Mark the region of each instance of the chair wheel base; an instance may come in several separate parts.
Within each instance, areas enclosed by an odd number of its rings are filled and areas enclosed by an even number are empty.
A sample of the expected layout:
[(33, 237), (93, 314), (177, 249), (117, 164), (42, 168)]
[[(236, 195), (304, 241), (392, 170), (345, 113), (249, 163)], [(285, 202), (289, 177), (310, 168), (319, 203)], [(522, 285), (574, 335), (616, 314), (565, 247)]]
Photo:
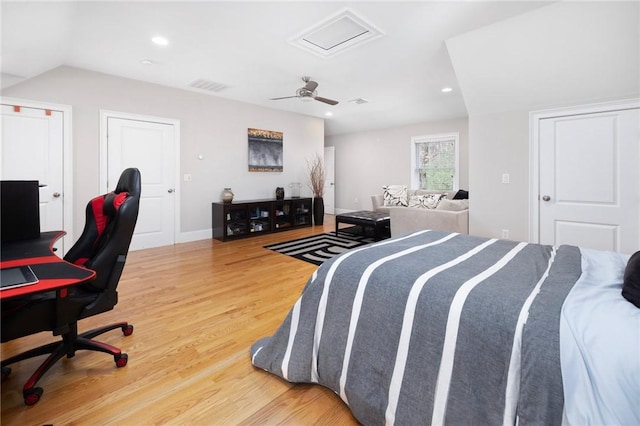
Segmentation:
[(8, 365), (20, 361), (47, 354), (49, 355), (27, 382), (23, 390), (23, 397), (25, 405), (32, 406), (38, 403), (43, 393), (43, 388), (35, 386), (45, 373), (58, 361), (63, 357), (72, 358), (76, 351), (83, 350), (98, 351), (112, 355), (117, 368), (125, 367), (128, 363), (128, 355), (121, 352), (119, 348), (108, 344), (92, 340), (96, 336), (115, 329), (120, 328), (125, 336), (132, 335), (134, 327), (124, 322), (94, 329), (78, 335), (76, 323), (70, 325), (70, 330), (62, 336), (62, 340), (50, 343), (6, 359), (2, 361), (1, 371), (3, 382), (8, 378), (12, 371)]
[(126, 353), (122, 353), (118, 355), (113, 356), (117, 367), (120, 368), (121, 368), (127, 365), (128, 360), (128, 356)]
[(27, 406), (32, 406), (39, 402), (40, 399), (43, 394), (43, 389), (39, 387), (35, 387), (33, 388), (28, 390), (24, 390), (23, 393), (24, 401)]

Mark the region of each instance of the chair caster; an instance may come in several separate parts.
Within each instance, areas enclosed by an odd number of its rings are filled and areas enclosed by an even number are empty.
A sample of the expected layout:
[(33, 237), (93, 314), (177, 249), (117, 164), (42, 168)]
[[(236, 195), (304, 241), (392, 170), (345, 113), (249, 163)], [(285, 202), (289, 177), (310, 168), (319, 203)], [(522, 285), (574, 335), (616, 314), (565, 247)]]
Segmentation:
[(121, 368), (127, 365), (128, 360), (128, 356), (126, 353), (122, 353), (118, 355), (113, 356), (117, 367), (120, 368)]
[(1, 370), (1, 381), (4, 382), (9, 376), (11, 372), (12, 371), (10, 367), (2, 367)]
[(24, 390), (23, 393), (24, 401), (27, 406), (32, 406), (39, 402), (40, 399), (43, 393), (43, 389), (40, 387), (35, 387), (33, 388), (28, 390)]
[(129, 324), (127, 325), (122, 327), (122, 331), (124, 336), (130, 336), (133, 332), (134, 329), (133, 325), (129, 325)]

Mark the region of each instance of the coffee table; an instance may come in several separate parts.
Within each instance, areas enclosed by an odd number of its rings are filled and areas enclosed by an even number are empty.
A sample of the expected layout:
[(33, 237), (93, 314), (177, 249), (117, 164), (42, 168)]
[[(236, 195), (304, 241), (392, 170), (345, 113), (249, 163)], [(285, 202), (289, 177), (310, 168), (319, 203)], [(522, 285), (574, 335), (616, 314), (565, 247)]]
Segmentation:
[(378, 238), (382, 235), (381, 231), (390, 226), (390, 216), (388, 213), (384, 213), (371, 211), (357, 211), (348, 213), (336, 215), (335, 218), (335, 229), (336, 237), (338, 234), (338, 224), (343, 223), (362, 226), (363, 230), (368, 227), (373, 228), (375, 237)]

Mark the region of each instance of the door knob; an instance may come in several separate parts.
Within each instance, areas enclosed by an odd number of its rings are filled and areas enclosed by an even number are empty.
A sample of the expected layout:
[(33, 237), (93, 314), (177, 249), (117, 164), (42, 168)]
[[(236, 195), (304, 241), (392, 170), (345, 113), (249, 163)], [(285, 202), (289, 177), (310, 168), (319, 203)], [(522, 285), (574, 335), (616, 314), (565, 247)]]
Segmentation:
[(550, 201), (551, 198), (549, 197), (551, 196), (545, 195), (542, 198), (542, 200), (547, 202)]
[(53, 195), (54, 198), (58, 198), (62, 195), (58, 192), (54, 192)]
[(174, 191), (173, 187), (172, 189), (171, 187), (169, 190), (168, 188), (168, 193), (173, 193)]

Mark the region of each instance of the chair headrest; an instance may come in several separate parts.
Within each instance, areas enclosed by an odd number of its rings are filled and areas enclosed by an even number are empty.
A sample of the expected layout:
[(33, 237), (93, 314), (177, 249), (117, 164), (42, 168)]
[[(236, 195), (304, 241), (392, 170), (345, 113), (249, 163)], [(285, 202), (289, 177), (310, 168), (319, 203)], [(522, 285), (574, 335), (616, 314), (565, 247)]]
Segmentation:
[(122, 172), (114, 192), (117, 194), (119, 193), (126, 192), (130, 195), (136, 197), (140, 198), (141, 188), (141, 180), (140, 171), (136, 168), (128, 168)]
[[(126, 192), (122, 192), (118, 194), (114, 193), (107, 194), (103, 197), (98, 197), (98, 198), (91, 201), (94, 203), (101, 198), (102, 198), (102, 215), (107, 216), (114, 216), (117, 212), (120, 207), (124, 202), (129, 194)], [(99, 215), (99, 212), (95, 211), (94, 210), (94, 214)]]

